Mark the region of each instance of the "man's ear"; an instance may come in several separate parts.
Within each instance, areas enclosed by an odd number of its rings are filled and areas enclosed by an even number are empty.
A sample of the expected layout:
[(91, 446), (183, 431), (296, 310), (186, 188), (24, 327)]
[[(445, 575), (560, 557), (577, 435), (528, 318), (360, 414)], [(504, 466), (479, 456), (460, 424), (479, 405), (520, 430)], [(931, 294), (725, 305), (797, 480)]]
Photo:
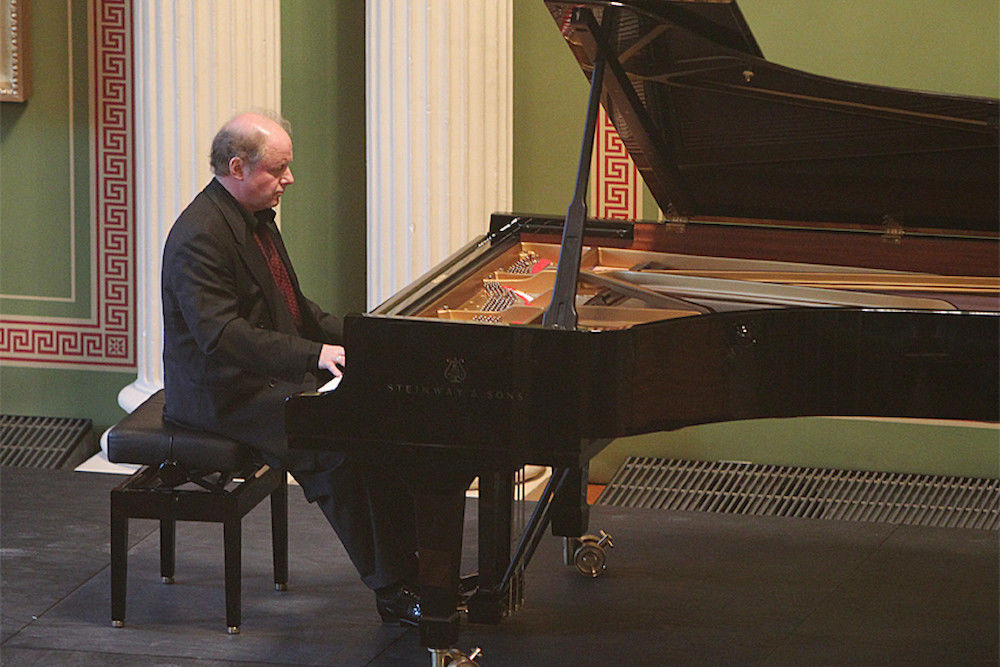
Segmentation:
[(235, 156), (230, 159), (228, 166), (229, 166), (229, 174), (239, 180), (243, 180), (244, 174), (244, 163), (241, 157)]

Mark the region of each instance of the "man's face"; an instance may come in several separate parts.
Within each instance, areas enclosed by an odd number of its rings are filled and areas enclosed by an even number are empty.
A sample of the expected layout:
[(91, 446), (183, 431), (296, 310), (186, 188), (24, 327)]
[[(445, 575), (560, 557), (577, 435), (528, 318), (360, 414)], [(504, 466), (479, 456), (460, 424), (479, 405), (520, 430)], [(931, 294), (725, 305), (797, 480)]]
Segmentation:
[(290, 167), (292, 159), (292, 142), (286, 133), (278, 127), (268, 135), (264, 157), (252, 168), (244, 172), (243, 203), (251, 212), (272, 208), (277, 205), (283, 192), (294, 180)]

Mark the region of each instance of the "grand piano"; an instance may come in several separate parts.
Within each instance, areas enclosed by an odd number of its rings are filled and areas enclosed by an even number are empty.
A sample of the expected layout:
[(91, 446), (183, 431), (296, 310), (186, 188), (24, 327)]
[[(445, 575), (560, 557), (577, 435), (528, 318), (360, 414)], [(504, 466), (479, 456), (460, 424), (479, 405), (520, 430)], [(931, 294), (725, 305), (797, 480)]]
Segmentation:
[[(417, 503), (422, 604), (421, 643), (436, 652), (456, 644), (461, 604), (473, 622), (497, 622), (517, 606), (517, 577), (548, 527), (573, 550), (587, 531), (586, 481), (588, 461), (615, 437), (731, 420), (807, 416), (874, 416), (999, 421), (1000, 311), (998, 268), (998, 100), (910, 91), (830, 79), (766, 61), (735, 2), (712, 0), (545, 1), (556, 25), (591, 84), (576, 186), (566, 217), (494, 214), (486, 232), (370, 313), (345, 318), (345, 344), (351, 359), (337, 390), (289, 398), (285, 416), (290, 447), (337, 450), (376, 460), (408, 473)], [(658, 222), (592, 220), (586, 214), (586, 192), (598, 104), (603, 105), (664, 215)], [(553, 467), (552, 477), (521, 536), (511, 530), (512, 473), (528, 463)], [(478, 575), (463, 578), (460, 569), (466, 486), (479, 476)]]

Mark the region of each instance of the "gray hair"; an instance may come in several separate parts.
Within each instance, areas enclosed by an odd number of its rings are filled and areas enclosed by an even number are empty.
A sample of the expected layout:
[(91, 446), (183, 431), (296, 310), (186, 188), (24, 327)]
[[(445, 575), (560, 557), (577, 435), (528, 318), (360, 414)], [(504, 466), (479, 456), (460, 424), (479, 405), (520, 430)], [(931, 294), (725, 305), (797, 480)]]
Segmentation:
[[(225, 176), (230, 174), (229, 163), (233, 157), (240, 157), (251, 171), (264, 156), (266, 144), (266, 134), (256, 128), (248, 129), (246, 125), (234, 121), (247, 113), (241, 113), (231, 119), (217, 132), (211, 144), (210, 165), (213, 173), (217, 176)], [(268, 118), (283, 128), (291, 137), (291, 124), (277, 113), (265, 110), (253, 110), (251, 113)]]

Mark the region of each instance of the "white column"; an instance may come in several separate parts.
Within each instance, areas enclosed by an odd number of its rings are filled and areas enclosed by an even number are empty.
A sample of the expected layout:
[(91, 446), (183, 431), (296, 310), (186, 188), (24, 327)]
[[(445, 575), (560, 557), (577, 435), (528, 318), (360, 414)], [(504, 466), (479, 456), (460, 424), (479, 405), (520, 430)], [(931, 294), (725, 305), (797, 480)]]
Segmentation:
[(368, 306), (373, 308), (464, 244), (487, 231), (490, 213), (511, 208), (512, 124), (512, 0), (366, 0), (367, 194)]
[(173, 220), (210, 179), (209, 158), (210, 144), (216, 130), (236, 112), (254, 108), (280, 110), (280, 0), (141, 0), (134, 3), (136, 175), (138, 378), (119, 392), (118, 403), (129, 413), (163, 385), (162, 360), (162, 319), (160, 301), (160, 272), (162, 247)]

